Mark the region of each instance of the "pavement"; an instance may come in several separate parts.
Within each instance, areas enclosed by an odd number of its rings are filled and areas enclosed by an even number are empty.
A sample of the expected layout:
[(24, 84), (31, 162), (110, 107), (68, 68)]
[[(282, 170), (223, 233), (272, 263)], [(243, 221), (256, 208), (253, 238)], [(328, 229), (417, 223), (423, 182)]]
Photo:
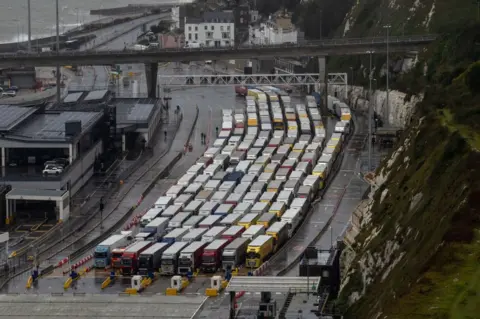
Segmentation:
[(104, 319), (111, 318), (145, 318), (172, 318), (185, 319), (192, 318), (201, 308), (206, 298), (202, 296), (165, 296), (157, 295), (147, 296), (143, 295), (131, 296), (106, 295), (96, 294), (80, 295), (67, 294), (63, 295), (0, 295), (0, 310), (1, 308), (0, 318), (35, 318), (39, 319), (54, 318), (67, 318), (71, 319), (90, 318)]

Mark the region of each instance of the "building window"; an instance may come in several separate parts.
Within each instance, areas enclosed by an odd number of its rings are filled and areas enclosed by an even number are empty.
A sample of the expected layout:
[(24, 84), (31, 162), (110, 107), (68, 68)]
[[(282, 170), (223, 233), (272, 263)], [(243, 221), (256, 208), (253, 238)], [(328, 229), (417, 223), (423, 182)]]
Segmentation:
[(208, 28), (206, 24), (204, 27), (204, 30), (208, 30)]
[(223, 31), (224, 30), (224, 26), (220, 26), (220, 31)]
[(195, 33), (195, 40), (198, 40), (198, 35), (199, 34)]
[(228, 32), (229, 30), (230, 32), (230, 28), (231, 28), (229, 24), (227, 27)]
[(208, 40), (206, 42), (205, 40), (205, 44), (207, 47), (211, 46), (211, 42), (212, 41)]
[(198, 26), (195, 26), (195, 31), (198, 31)]
[(225, 46), (230, 46), (230, 41), (225, 41)]
[(192, 40), (192, 34), (188, 34), (188, 39), (191, 40)]
[(190, 25), (188, 28), (189, 32), (190, 31), (192, 30)]
[(212, 32), (214, 29), (214, 25), (212, 25), (211, 28)]
[(222, 38), (225, 39), (229, 39), (230, 37), (230, 33), (226, 32), (222, 32)]

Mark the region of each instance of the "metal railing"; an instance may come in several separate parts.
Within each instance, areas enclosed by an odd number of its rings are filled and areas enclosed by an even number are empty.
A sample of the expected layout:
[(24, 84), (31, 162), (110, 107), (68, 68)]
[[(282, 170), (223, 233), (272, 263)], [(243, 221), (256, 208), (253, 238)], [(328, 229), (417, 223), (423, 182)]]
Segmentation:
[[(200, 52), (207, 53), (236, 51), (237, 52), (252, 50), (283, 49), (318, 48), (329, 49), (327, 48), (345, 47), (357, 45), (382, 45), (387, 43), (387, 37), (369, 37), (365, 38), (342, 38), (326, 40), (319, 40), (293, 44), (291, 43), (255, 45), (246, 44), (235, 47), (211, 47), (189, 48), (163, 48), (151, 49), (140, 51), (127, 48), (123, 50), (97, 50), (75, 51), (63, 51), (58, 54), (54, 51), (37, 53), (33, 52), (21, 52), (7, 53), (0, 55), (0, 59), (24, 58), (55, 57), (83, 57), (113, 55), (118, 57), (134, 55), (154, 55), (159, 52), (172, 53), (189, 53)], [(434, 41), (438, 36), (434, 34), (432, 35), (405, 36), (389, 37), (388, 42), (391, 46), (398, 45), (425, 44)]]

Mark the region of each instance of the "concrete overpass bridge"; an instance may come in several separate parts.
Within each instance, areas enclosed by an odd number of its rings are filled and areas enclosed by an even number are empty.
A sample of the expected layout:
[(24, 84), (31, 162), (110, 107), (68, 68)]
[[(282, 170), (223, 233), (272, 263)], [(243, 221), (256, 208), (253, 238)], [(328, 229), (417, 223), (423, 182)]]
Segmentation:
[(183, 62), (213, 60), (250, 59), (255, 58), (313, 56), (319, 57), (320, 79), (326, 79), (326, 56), (359, 55), (368, 54), (372, 51), (378, 54), (384, 54), (387, 50), (387, 43), (389, 52), (405, 53), (406, 52), (417, 51), (436, 39), (437, 35), (419, 35), (417, 36), (385, 37), (361, 38), (344, 38), (305, 42), (300, 44), (262, 45), (244, 45), (237, 47), (217, 47), (161, 49), (138, 51), (133, 50), (109, 51), (76, 51), (29, 53), (9, 53), (0, 55), (0, 67), (51, 66), (58, 64), (67, 65), (75, 64), (80, 65), (101, 65), (142, 63), (146, 65), (147, 82), (149, 94), (154, 97), (157, 87), (158, 62)]

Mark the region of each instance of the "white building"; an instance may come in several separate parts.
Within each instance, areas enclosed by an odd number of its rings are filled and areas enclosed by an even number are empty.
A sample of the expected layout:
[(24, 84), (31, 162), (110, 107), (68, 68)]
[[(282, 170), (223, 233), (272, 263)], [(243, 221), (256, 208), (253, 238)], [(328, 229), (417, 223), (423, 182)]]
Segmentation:
[(259, 26), (254, 27), (250, 27), (249, 37), (250, 39), (250, 43), (255, 45), (270, 44), (297, 43), (298, 39), (298, 33), (295, 27), (291, 22), (291, 19), (287, 17), (278, 17), (274, 19), (270, 19)]
[(195, 18), (185, 18), (185, 45), (192, 47), (198, 46), (213, 47), (233, 46), (235, 33), (234, 30), (234, 16), (232, 12), (205, 12), (203, 18), (199, 19)]

